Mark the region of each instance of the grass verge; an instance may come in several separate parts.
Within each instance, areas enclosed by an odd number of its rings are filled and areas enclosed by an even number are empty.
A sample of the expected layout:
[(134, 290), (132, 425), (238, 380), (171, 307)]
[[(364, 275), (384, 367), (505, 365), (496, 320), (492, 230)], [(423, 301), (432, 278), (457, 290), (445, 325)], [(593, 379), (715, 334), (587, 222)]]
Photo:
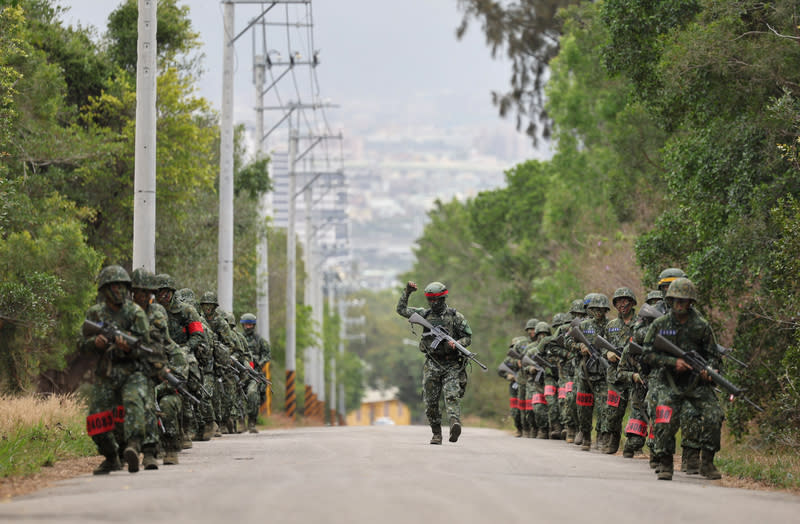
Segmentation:
[(716, 456), (716, 463), (718, 468), (727, 475), (741, 479), (755, 482), (765, 487), (783, 489), (795, 492), (800, 492), (800, 456), (795, 448), (781, 445), (766, 446), (758, 444), (759, 440), (754, 436), (737, 443), (733, 438), (728, 435), (723, 434), (722, 450)]
[(42, 467), (52, 466), (58, 460), (95, 455), (96, 449), (91, 439), (86, 433), (85, 422), (86, 410), (84, 405), (76, 396), (65, 396), (35, 397), (20, 397), (0, 396), (0, 478), (36, 473)]

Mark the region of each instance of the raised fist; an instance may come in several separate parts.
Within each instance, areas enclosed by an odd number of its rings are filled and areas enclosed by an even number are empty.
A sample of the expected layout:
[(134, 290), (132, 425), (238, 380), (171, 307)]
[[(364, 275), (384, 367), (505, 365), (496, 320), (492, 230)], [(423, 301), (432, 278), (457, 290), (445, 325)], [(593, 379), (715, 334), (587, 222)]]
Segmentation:
[(417, 285), (414, 281), (409, 281), (406, 286), (406, 294), (410, 294), (416, 291), (417, 289)]

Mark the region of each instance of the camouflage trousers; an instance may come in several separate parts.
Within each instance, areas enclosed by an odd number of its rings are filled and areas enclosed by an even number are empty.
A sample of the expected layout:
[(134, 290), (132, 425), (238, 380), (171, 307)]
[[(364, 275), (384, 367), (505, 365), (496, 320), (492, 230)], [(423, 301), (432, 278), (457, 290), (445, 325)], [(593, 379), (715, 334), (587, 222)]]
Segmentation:
[(523, 432), (528, 432), (535, 428), (535, 423), (532, 405), (528, 398), (527, 393), (528, 385), (521, 383), (518, 390), (518, 403), (520, 414), (520, 419)]
[(217, 396), (216, 385), (216, 379), (213, 372), (203, 374), (202, 380), (204, 388), (211, 394), (210, 398), (201, 398), (201, 403), (196, 412), (196, 420), (198, 429), (205, 425), (213, 424), (215, 420), (215, 414), (214, 405), (216, 401), (215, 397)]
[(161, 443), (165, 451), (180, 451), (181, 449), (183, 407), (181, 397), (177, 394), (172, 393), (161, 396), (158, 400), (158, 406), (160, 409), (160, 417), (163, 429), (160, 433)]
[(520, 406), (519, 392), (519, 385), (515, 382), (509, 386), (509, 399), (510, 415), (516, 429), (522, 430), (522, 422)]
[(215, 379), (214, 404), (215, 419), (221, 427), (229, 418), (233, 417), (236, 411), (235, 405), (237, 395), (235, 378), (228, 375), (223, 375)]
[(557, 397), (558, 381), (553, 377), (548, 376), (545, 378), (544, 395), (547, 408), (548, 424), (551, 430), (556, 426), (560, 425), (561, 413), (561, 400)]
[(260, 384), (254, 380), (250, 379), (247, 383), (245, 388), (246, 402), (246, 415), (254, 419), (258, 416), (261, 403), (261, 397)]
[(699, 385), (688, 394), (677, 392), (669, 385), (659, 381), (649, 383), (655, 400), (654, 437), (655, 435), (654, 452), (657, 457), (674, 454), (676, 445), (675, 436), (679, 428), (682, 433), (682, 447), (699, 449), (715, 452), (720, 449), (721, 428), (724, 415), (711, 385)]
[(601, 431), (618, 434), (621, 433), (622, 425), (629, 401), (631, 388), (628, 384), (614, 383), (609, 382), (607, 387), (606, 410), (604, 420), (605, 424)]
[(585, 377), (581, 374), (578, 381), (578, 389), (576, 395), (576, 407), (578, 422), (578, 428), (583, 434), (585, 438), (591, 436), (593, 418), (596, 418), (596, 428), (598, 433), (604, 431), (605, 423), (605, 407), (607, 399), (607, 391), (606, 380), (604, 376), (592, 375)]
[(461, 409), (460, 402), (465, 392), (467, 381), (467, 375), (464, 365), (460, 362), (445, 362), (440, 364), (428, 358), (423, 367), (423, 398), (426, 408), (426, 415), (430, 426), (441, 425), (442, 421), (440, 406), (440, 400), (443, 394), (445, 408), (449, 421), (455, 420), (460, 422), (461, 416)]
[(157, 436), (157, 420), (155, 414), (153, 386), (149, 378), (142, 372), (122, 373), (112, 369), (112, 377), (97, 377), (92, 392), (87, 420), (87, 428), (100, 453), (107, 457), (118, 455), (120, 448), (133, 441), (141, 445), (155, 445), (157, 441), (152, 441), (153, 436)]
[(577, 413), (576, 398), (577, 388), (575, 384), (575, 380), (573, 376), (565, 376), (560, 378), (559, 383), (559, 397), (563, 394), (561, 410), (561, 422), (562, 426), (570, 428), (576, 428), (578, 424)]
[(544, 394), (545, 386), (542, 382), (528, 382), (526, 386), (526, 395), (527, 405), (531, 407), (529, 412), (533, 418), (532, 427), (538, 431), (542, 430), (547, 431), (549, 422), (548, 419), (548, 405)]

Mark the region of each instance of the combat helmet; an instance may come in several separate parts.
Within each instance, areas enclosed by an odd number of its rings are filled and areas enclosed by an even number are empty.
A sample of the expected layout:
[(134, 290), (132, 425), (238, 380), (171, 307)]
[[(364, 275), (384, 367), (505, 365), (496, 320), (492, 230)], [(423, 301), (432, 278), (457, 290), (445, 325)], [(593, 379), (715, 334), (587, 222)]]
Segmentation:
[(226, 321), (231, 328), (234, 328), (236, 324), (235, 317), (235, 315), (231, 312), (226, 312), (224, 316)]
[(574, 314), (585, 315), (586, 311), (585, 310), (584, 301), (580, 299), (576, 299), (572, 301), (570, 306), (569, 313)]
[(177, 301), (187, 303), (194, 306), (196, 302), (196, 297), (193, 290), (189, 288), (183, 288), (175, 292), (175, 298)]
[(610, 311), (610, 306), (609, 301), (607, 296), (601, 293), (592, 293), (590, 299), (586, 305), (587, 309), (590, 308), (603, 308)]
[(434, 298), (443, 297), (448, 294), (448, 289), (443, 283), (436, 281), (430, 283), (425, 287), (424, 292), (425, 296), (429, 299)]
[(168, 274), (164, 273), (156, 275), (154, 279), (157, 289), (168, 289), (174, 292), (177, 288), (174, 278)]
[(111, 265), (102, 269), (98, 276), (98, 288), (102, 288), (107, 285), (113, 283), (125, 283), (129, 288), (131, 284), (131, 278), (125, 269), (118, 265)]
[(202, 296), (199, 303), (202, 305), (207, 304), (219, 305), (218, 302), (216, 293), (212, 291), (206, 291)]
[(665, 296), (666, 299), (687, 299), (693, 301), (693, 302), (697, 300), (697, 293), (695, 285), (687, 278), (683, 277), (679, 277), (671, 282)]
[(635, 306), (637, 302), (635, 295), (631, 289), (626, 287), (621, 287), (616, 289), (613, 295), (611, 303), (614, 304), (618, 298), (628, 298), (632, 300)]
[(535, 329), (537, 325), (539, 322), (539, 320), (535, 318), (531, 318), (529, 319), (528, 319), (525, 325), (524, 330), (526, 331), (530, 329)]
[(535, 335), (538, 335), (542, 333), (549, 335), (551, 334), (551, 330), (549, 325), (545, 322), (539, 322), (536, 324), (535, 331)]
[(645, 303), (652, 305), (664, 298), (663, 292), (659, 290), (653, 290), (648, 293), (645, 300)]
[(657, 286), (660, 289), (669, 285), (673, 281), (678, 278), (683, 278), (687, 277), (686, 273), (682, 270), (678, 268), (666, 268), (659, 274)]
[(256, 317), (254, 314), (250, 313), (244, 313), (240, 318), (240, 323), (243, 324), (256, 324)]
[(142, 289), (150, 291), (154, 289), (153, 279), (154, 275), (149, 271), (140, 267), (133, 270), (131, 274), (131, 287), (134, 289)]
[(562, 325), (570, 322), (570, 320), (567, 313), (556, 313), (553, 317), (551, 324), (554, 329)]

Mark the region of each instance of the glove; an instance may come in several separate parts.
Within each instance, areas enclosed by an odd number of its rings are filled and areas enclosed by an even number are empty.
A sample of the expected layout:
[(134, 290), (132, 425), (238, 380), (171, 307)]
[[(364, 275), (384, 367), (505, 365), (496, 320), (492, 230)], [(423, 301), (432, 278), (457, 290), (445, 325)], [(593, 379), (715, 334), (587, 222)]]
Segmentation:
[(514, 380), (514, 376), (510, 373), (507, 373), (506, 375), (506, 379), (510, 381)]
[(406, 293), (409, 294), (409, 295), (417, 290), (417, 285), (413, 281), (409, 281), (406, 286)]
[(633, 373), (632, 378), (633, 382), (636, 383), (643, 384), (643, 382), (639, 373)]
[(607, 351), (606, 356), (607, 360), (612, 363), (617, 362), (619, 361), (619, 357), (616, 353), (612, 351)]
[(582, 343), (579, 344), (580, 353), (587, 356), (591, 355), (591, 352), (586, 344)]

